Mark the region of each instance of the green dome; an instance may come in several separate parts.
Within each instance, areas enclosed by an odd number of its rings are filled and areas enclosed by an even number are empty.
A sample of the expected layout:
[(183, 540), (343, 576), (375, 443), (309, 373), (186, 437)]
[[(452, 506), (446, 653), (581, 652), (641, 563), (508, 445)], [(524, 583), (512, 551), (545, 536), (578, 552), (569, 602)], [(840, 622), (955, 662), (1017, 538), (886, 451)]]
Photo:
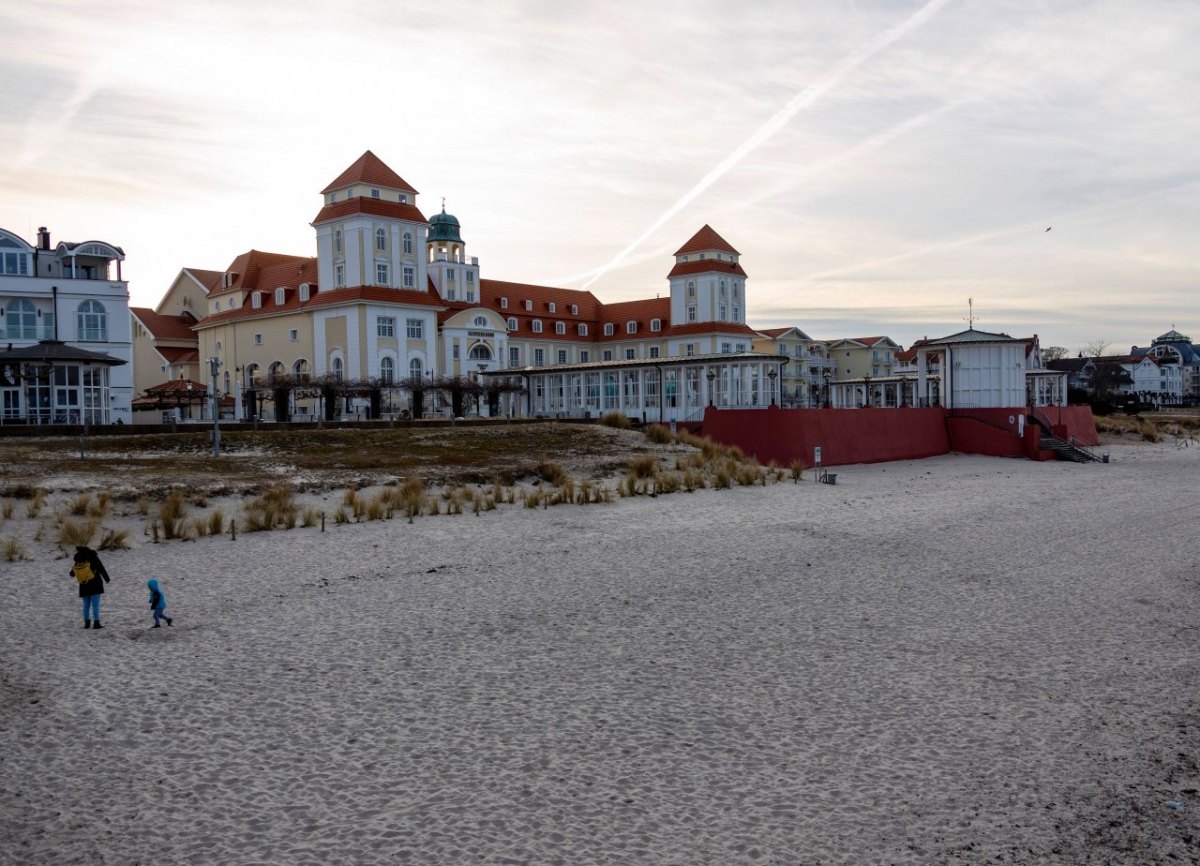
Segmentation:
[(442, 212), (433, 216), (429, 220), (430, 229), (427, 241), (431, 243), (445, 243), (450, 242), (462, 244), (459, 221), (453, 215), (447, 214), (443, 208)]

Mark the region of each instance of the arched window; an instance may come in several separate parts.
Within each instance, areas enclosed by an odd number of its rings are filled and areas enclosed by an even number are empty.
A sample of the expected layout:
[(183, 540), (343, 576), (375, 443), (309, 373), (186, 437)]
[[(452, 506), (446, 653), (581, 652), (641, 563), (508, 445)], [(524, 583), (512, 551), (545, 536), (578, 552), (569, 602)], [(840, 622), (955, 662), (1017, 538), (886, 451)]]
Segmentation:
[(603, 332), (605, 336), (612, 336), (614, 332), (614, 327), (612, 323), (605, 323), (603, 327)]
[(410, 361), (409, 368), (409, 374), (412, 379), (421, 379), (423, 375), (423, 366), (422, 362), (419, 358), (415, 358)]
[(29, 340), (36, 339), (36, 310), (34, 304), (26, 299), (16, 299), (9, 302), (5, 308), (6, 335), (7, 339), (18, 339)]
[(245, 370), (245, 383), (248, 388), (256, 386), (259, 376), (259, 366), (256, 364), (249, 364)]
[(534, 333), (541, 333), (543, 329), (542, 326), (542, 321), (536, 319), (531, 322), (531, 328)]
[(518, 330), (518, 322), (515, 317), (511, 317), (507, 319), (507, 327), (510, 331), (514, 331)]
[(343, 249), (343, 241), (341, 228), (334, 231), (334, 248), (336, 253), (341, 253)]
[(687, 284), (687, 296), (691, 298), (695, 297), (696, 292), (695, 287), (695, 282), (690, 280)]
[(231, 377), (230, 373), (227, 369), (223, 374), (223, 394), (227, 395), (230, 394), (231, 388)]
[(580, 323), (577, 328), (579, 336), (588, 336), (588, 325), (585, 323)]
[(337, 381), (342, 381), (344, 374), (344, 361), (339, 357), (334, 357), (331, 362), (331, 372), (333, 376)]
[(395, 361), (390, 357), (386, 356), (380, 359), (380, 378), (386, 384), (393, 384), (395, 379)]
[(555, 322), (555, 333), (560, 335), (564, 335), (566, 331), (566, 326), (564, 322)]
[(268, 371), (268, 379), (272, 381), (283, 377), (285, 373), (285, 368), (282, 362), (276, 361), (271, 364)]
[(309, 365), (306, 359), (299, 359), (293, 364), (292, 371), (297, 381), (306, 382), (310, 379), (310, 370)]
[(377, 251), (384, 251), (386, 248), (386, 235), (383, 228), (378, 228), (375, 233), (375, 247)]
[(468, 355), (468, 360), (483, 361), (490, 361), (493, 357), (489, 347), (485, 344), (480, 343), (471, 348)]
[(107, 342), (106, 310), (100, 302), (93, 300), (88, 300), (79, 305), (77, 317), (77, 339), (81, 341), (88, 341)]
[(486, 316), (478, 316), (473, 319), (473, 325), (477, 327), (487, 327), (488, 323)]
[(411, 255), (413, 251), (413, 235), (409, 232), (405, 232), (403, 236), (403, 252), (406, 254)]

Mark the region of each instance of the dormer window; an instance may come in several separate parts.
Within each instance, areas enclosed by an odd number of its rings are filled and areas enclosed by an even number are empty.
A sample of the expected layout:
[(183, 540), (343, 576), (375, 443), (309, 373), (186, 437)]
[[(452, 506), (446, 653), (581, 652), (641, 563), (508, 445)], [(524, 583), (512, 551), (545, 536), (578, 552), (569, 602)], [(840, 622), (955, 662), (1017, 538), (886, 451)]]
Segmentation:
[(286, 289), (281, 287), (276, 289), (275, 294), (275, 303), (278, 307), (284, 305), (286, 298)]
[(588, 325), (584, 323), (580, 323), (577, 327), (577, 331), (579, 336), (588, 336)]
[(556, 306), (555, 302), (548, 302), (548, 310), (551, 314), (556, 312)]
[(398, 201), (403, 204), (408, 204), (408, 198), (407, 194), (403, 193), (398, 193)]
[(556, 334), (561, 335), (565, 335), (566, 329), (565, 323), (561, 322), (555, 322), (555, 330)]
[(299, 300), (302, 302), (307, 302), (310, 297), (310, 283), (301, 283), (299, 287)]
[(650, 328), (652, 332), (657, 332), (661, 331), (661, 319), (657, 318), (653, 318), (651, 322)]
[(533, 301), (528, 299), (524, 301), (524, 307), (526, 311), (531, 311), (533, 307)]
[(637, 332), (637, 321), (628, 321), (626, 328), (628, 334), (633, 334)]
[(380, 190), (376, 188), (370, 189), (370, 197), (373, 199), (380, 199)]
[(499, 305), (501, 309), (507, 309), (508, 305), (508, 301), (507, 297), (499, 297)]
[(252, 293), (252, 308), (256, 309), (261, 308), (262, 304), (262, 296), (261, 292), (257, 292)]
[(689, 256), (684, 254), (681, 258), (681, 262), (685, 262), (689, 261)]
[(706, 254), (701, 252), (698, 256), (698, 260), (702, 261), (706, 259)]
[(612, 336), (614, 333), (614, 325), (611, 323), (605, 323), (603, 330), (604, 336)]
[(509, 317), (507, 320), (507, 326), (510, 331), (517, 331), (519, 326), (516, 317)]
[(534, 319), (531, 324), (531, 328), (534, 333), (542, 333), (543, 329), (541, 320)]
[(578, 304), (571, 304), (570, 310), (572, 315), (578, 315)]

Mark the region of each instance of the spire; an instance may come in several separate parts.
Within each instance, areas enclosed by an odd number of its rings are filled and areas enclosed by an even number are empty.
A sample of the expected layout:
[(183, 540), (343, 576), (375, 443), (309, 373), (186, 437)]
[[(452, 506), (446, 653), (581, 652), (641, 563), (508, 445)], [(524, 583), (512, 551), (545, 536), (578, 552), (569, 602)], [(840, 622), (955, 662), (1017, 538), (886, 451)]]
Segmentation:
[(689, 253), (707, 251), (719, 251), (739, 255), (741, 254), (735, 249), (713, 229), (706, 224), (673, 255), (677, 256)]

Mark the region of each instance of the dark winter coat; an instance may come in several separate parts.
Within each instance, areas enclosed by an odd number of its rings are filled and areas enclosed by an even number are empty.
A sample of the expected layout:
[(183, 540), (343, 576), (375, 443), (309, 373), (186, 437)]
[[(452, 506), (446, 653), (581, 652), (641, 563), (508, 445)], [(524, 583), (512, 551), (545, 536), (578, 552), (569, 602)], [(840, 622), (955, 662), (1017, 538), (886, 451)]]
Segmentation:
[(94, 576), (88, 583), (79, 584), (79, 597), (85, 597), (104, 593), (104, 584), (110, 581), (109, 576), (96, 551), (84, 546), (77, 546), (73, 562), (82, 562), (87, 561), (91, 566)]

